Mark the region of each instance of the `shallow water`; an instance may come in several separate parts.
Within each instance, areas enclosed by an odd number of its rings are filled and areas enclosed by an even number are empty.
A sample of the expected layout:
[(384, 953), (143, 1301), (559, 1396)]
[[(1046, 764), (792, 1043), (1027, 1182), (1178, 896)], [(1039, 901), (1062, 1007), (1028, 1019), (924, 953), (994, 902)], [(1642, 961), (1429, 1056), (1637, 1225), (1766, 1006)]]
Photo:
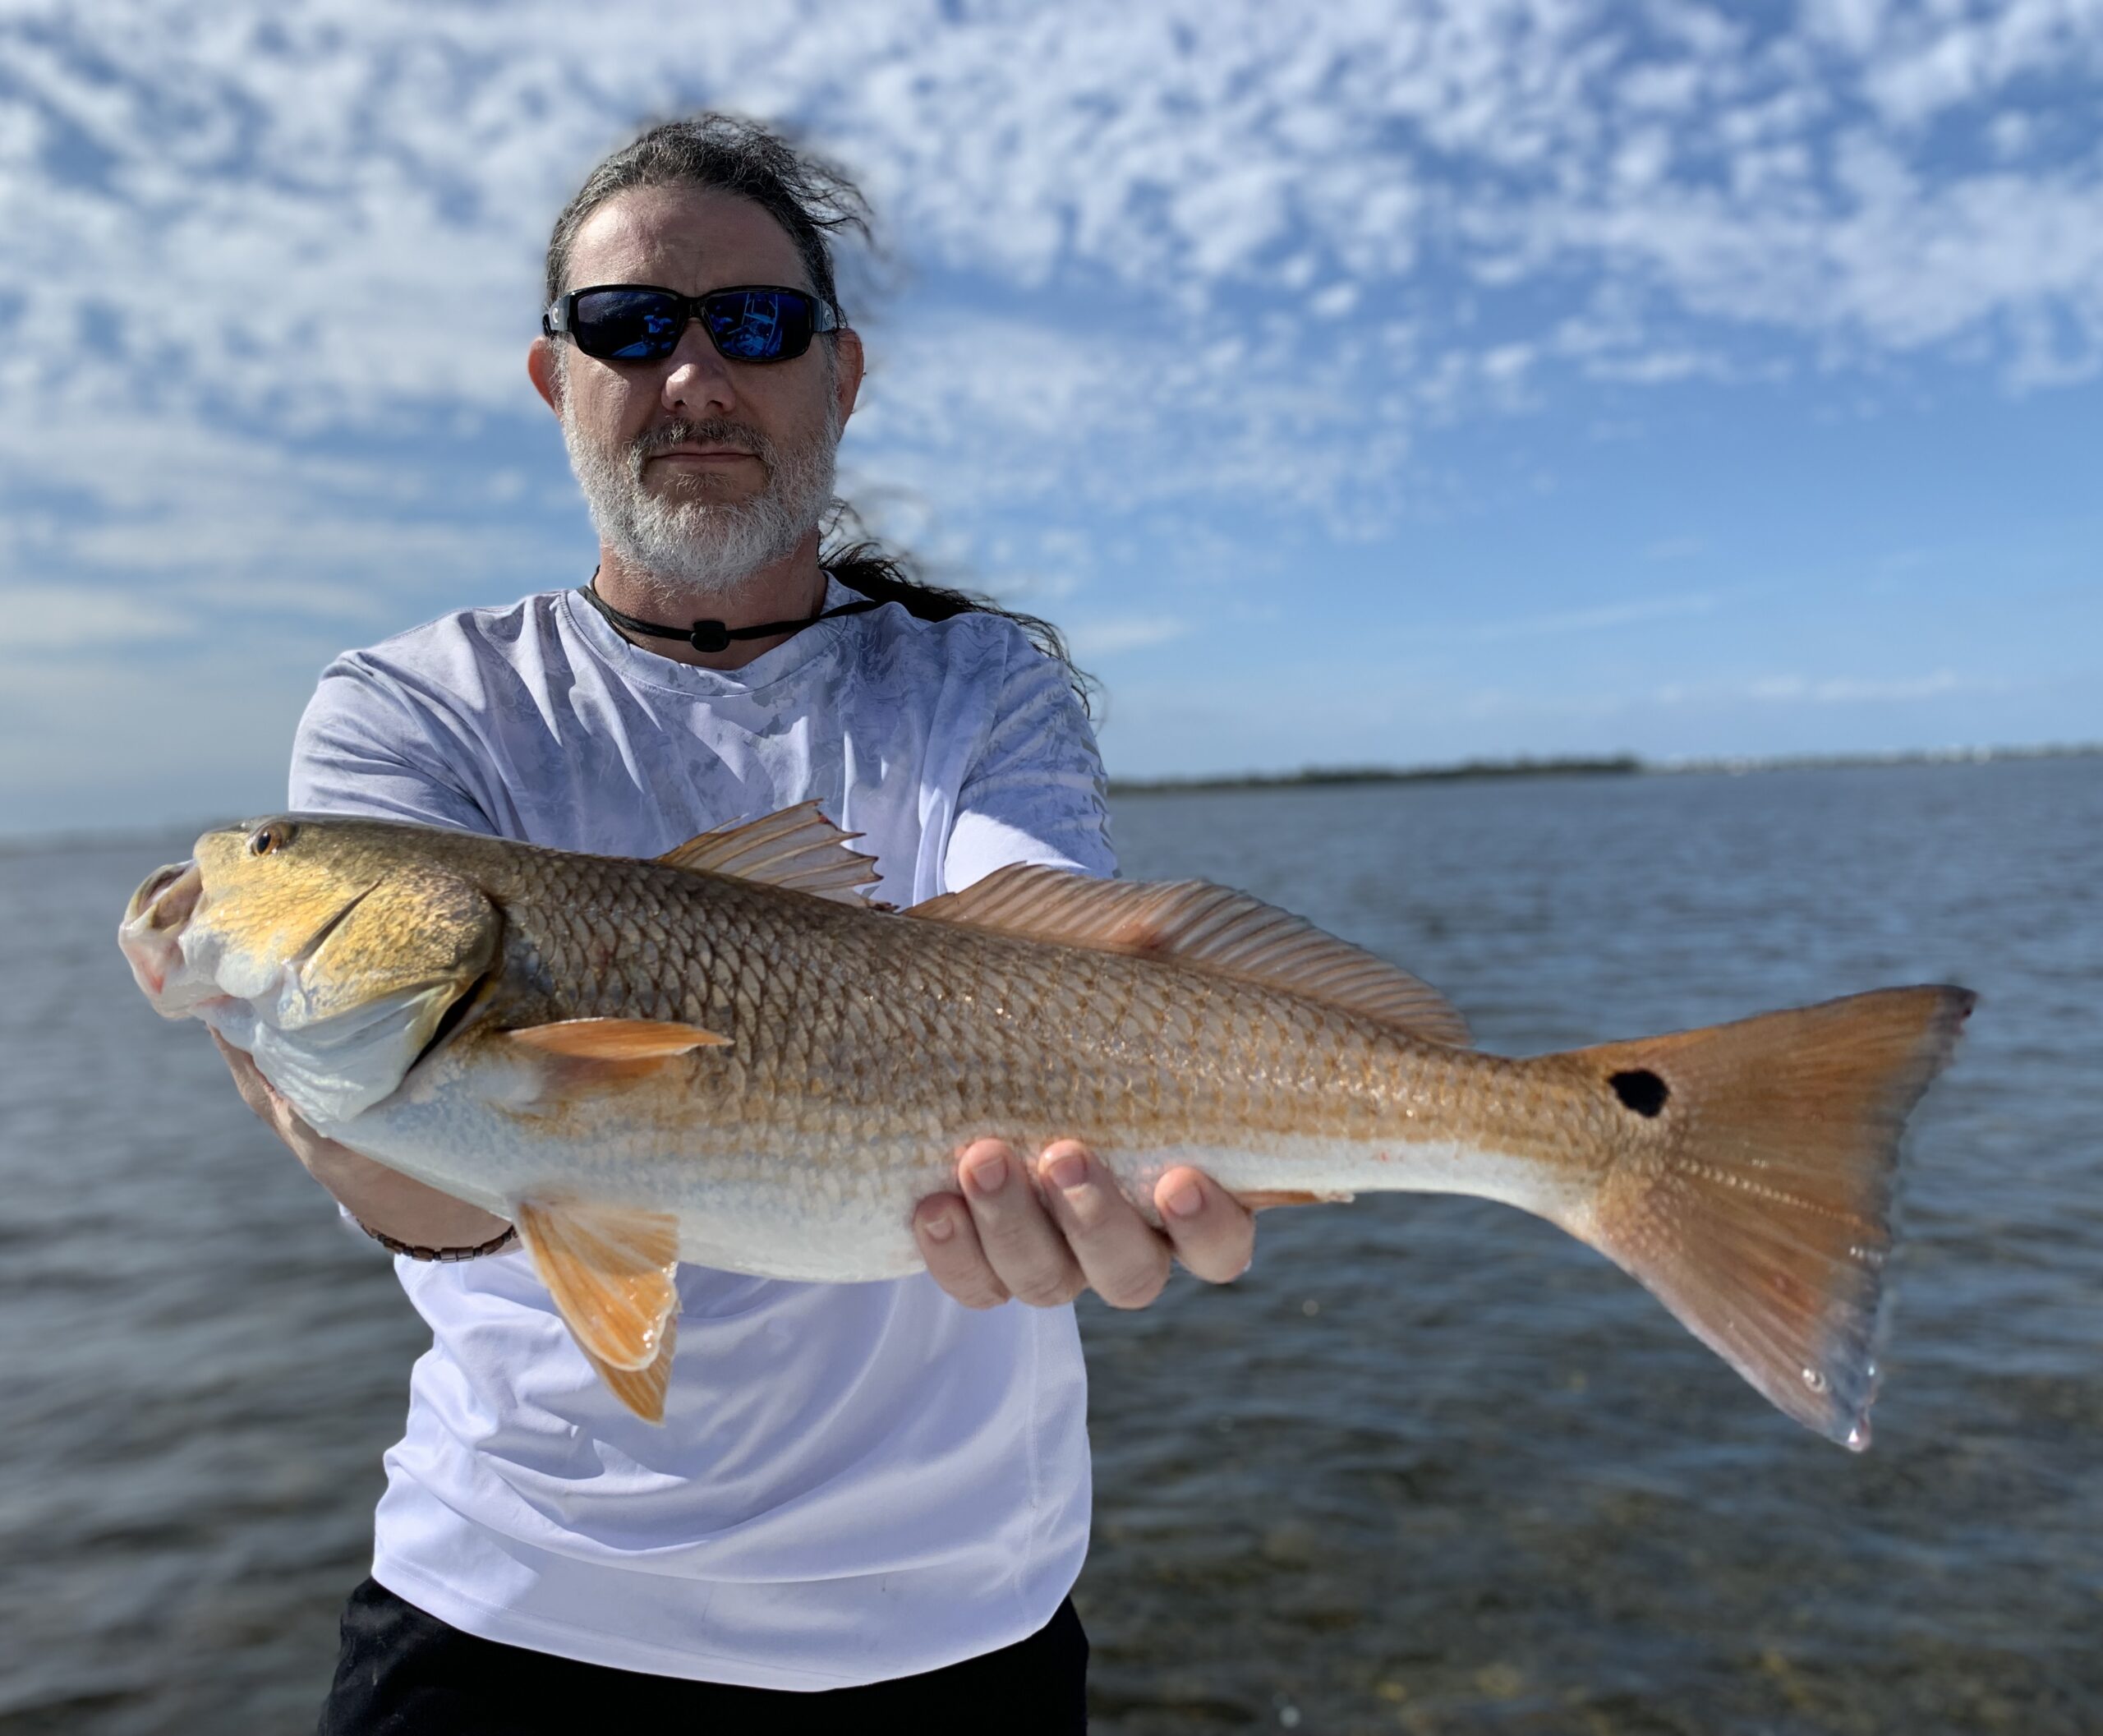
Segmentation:
[[(1916, 1118), (1895, 1320), (1874, 1451), (1853, 1457), (1788, 1424), (1598, 1256), (1519, 1213), (1474, 1202), (1398, 1196), (1264, 1216), (1255, 1269), (1226, 1290), (1182, 1280), (1144, 1314), (1086, 1308), (1098, 1459), (1098, 1541), (1076, 1596), (1093, 1640), (1098, 1729), (1603, 1733), (2087, 1732), (2103, 1727), (2103, 1090), (2095, 1010), (2103, 978), (2103, 758), (1699, 777), (1538, 781), (1127, 799), (1116, 817), (1128, 874), (1210, 876), (1277, 899), (1418, 970), (1459, 1001), (1485, 1047), (1518, 1053), (1697, 1024), (1897, 981), (1960, 980), (1984, 995), (1958, 1061)], [(343, 1234), (315, 1187), (240, 1107), (201, 1034), (163, 1027), (131, 988), (112, 938), (124, 896), (186, 837), (21, 847), (1, 857), (0, 1384), (0, 1735), (288, 1730), (308, 1725), (333, 1659), (335, 1611), (366, 1563), (370, 1506), (421, 1332), (382, 1257)]]

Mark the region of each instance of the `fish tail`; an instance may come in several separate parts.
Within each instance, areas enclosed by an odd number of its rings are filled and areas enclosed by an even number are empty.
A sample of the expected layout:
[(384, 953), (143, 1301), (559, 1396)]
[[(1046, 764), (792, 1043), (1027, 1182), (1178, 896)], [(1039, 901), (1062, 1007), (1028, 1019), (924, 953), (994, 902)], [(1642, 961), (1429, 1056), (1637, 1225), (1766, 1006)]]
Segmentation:
[(1649, 1287), (1680, 1320), (1787, 1414), (1855, 1451), (1869, 1445), (1898, 1142), (1904, 1120), (1949, 1057), (1976, 997), (1961, 988), (1925, 987), (1881, 991), (1696, 1031), (1544, 1057), (1544, 1064), (1580, 1069), (1609, 1094), (1621, 1118), (1614, 1161), (1595, 1197), (1567, 1225)]

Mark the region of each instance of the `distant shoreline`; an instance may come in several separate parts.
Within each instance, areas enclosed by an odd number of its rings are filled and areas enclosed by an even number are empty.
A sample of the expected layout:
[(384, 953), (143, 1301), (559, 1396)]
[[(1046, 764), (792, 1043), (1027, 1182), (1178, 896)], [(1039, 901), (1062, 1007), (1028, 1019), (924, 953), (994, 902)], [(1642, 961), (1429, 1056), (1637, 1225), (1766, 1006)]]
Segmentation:
[(1647, 761), (1634, 754), (1470, 761), (1439, 767), (1311, 767), (1286, 772), (1229, 774), (1208, 777), (1112, 778), (1109, 786), (1112, 796), (1188, 794), (1537, 778), (1747, 774), (1758, 772), (2082, 757), (2103, 755), (2103, 743), (2005, 748), (1972, 748), (1870, 753), (1719, 757)]
[[(1438, 767), (1310, 767), (1291, 771), (1153, 779), (1112, 778), (1109, 791), (1116, 797), (1480, 781), (1504, 779), (1737, 775), (1779, 771), (2078, 758), (2103, 756), (2103, 742), (2023, 747), (1958, 748), (1874, 753), (1645, 760), (1634, 754), (1471, 761)], [(0, 826), (0, 858), (44, 854), (71, 848), (100, 849), (196, 836), (204, 822), (173, 820), (131, 827), (13, 831)], [(233, 824), (239, 814), (229, 810), (209, 823)]]

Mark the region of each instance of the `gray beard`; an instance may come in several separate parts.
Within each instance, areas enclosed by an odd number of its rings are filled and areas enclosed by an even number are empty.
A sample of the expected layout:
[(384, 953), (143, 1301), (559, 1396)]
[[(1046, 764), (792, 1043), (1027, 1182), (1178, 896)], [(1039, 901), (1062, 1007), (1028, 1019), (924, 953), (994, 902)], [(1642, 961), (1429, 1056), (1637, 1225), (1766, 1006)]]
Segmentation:
[[(586, 442), (568, 414), (561, 419), (565, 446), (601, 542), (647, 578), (661, 607), (689, 601), (720, 603), (758, 571), (786, 558), (821, 521), (831, 502), (840, 422), (829, 398), (826, 424), (815, 438), (783, 448), (752, 426), (724, 419), (674, 422), (653, 429), (620, 452)], [(767, 477), (761, 492), (743, 501), (720, 503), (667, 499), (646, 490), (642, 478), (647, 459), (674, 445), (689, 443), (726, 445), (753, 454)]]

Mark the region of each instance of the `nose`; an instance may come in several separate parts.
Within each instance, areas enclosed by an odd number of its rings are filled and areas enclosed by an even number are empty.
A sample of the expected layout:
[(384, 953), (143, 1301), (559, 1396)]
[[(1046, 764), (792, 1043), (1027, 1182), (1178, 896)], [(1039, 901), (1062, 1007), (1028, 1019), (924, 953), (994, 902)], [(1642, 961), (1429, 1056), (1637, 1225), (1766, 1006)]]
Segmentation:
[(699, 420), (729, 413), (736, 405), (736, 394), (729, 368), (697, 318), (689, 321), (669, 362), (660, 396), (664, 410), (687, 419)]

